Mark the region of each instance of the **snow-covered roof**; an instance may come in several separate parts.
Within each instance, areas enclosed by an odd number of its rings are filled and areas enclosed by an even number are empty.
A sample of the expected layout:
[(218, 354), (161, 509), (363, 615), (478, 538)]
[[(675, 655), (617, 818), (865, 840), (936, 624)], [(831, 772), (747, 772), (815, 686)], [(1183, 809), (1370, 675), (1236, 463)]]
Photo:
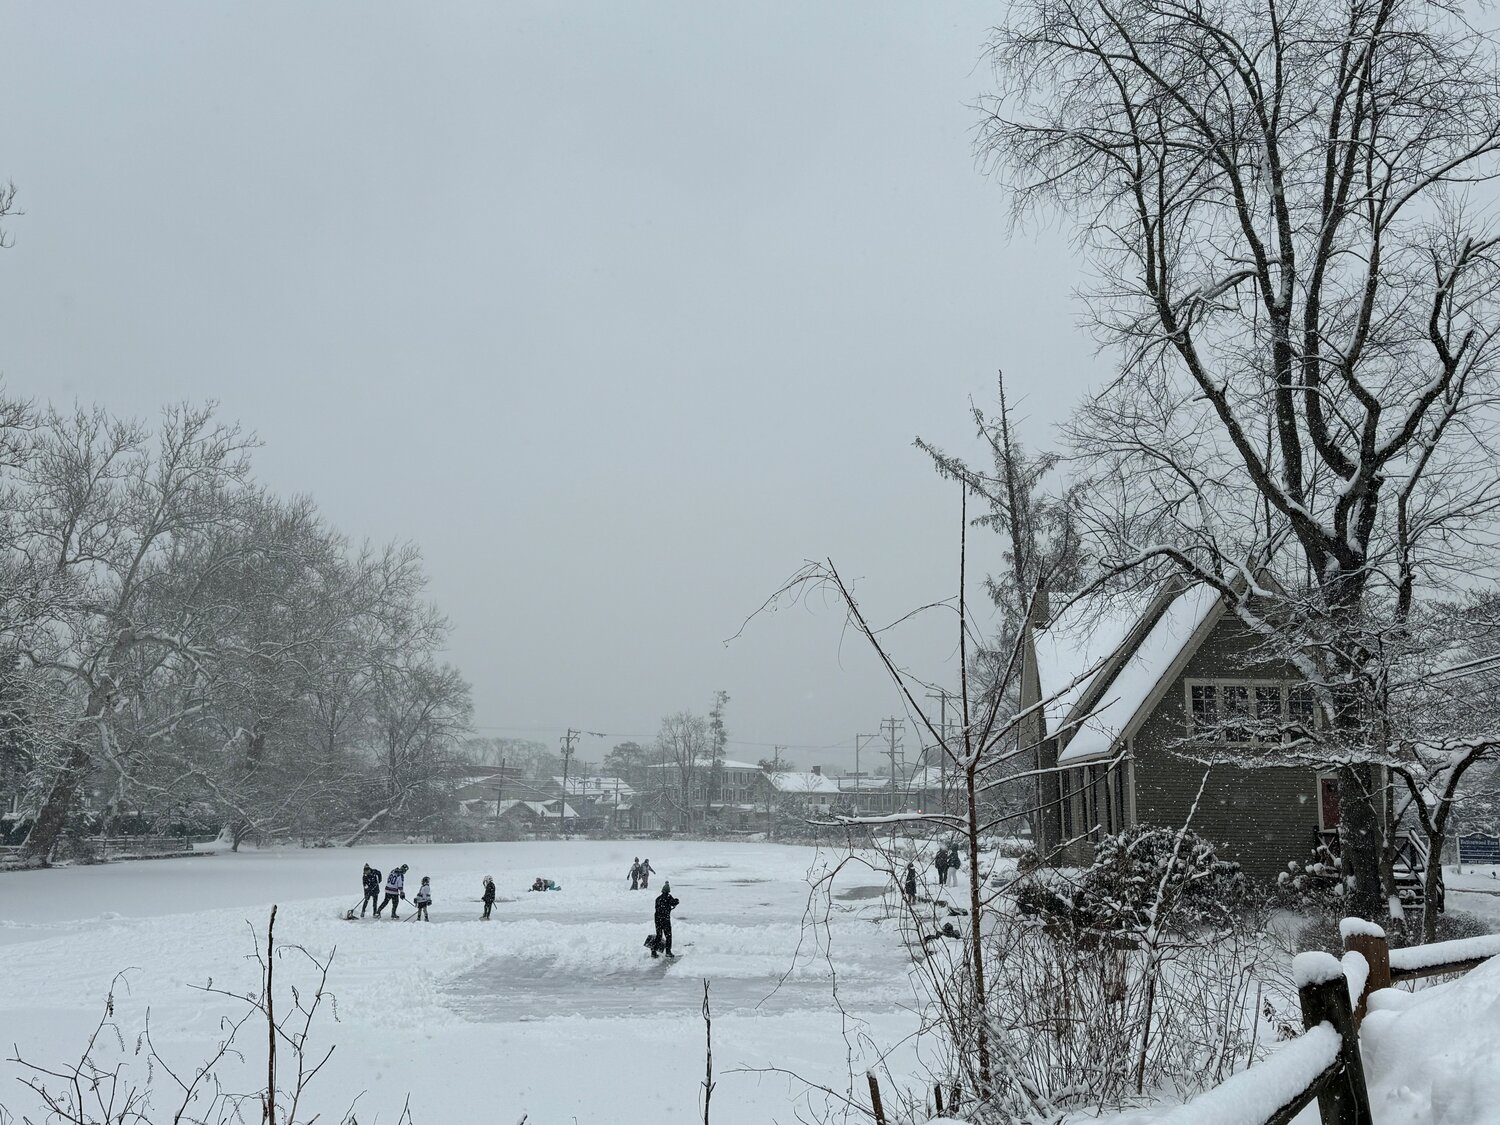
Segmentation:
[[(725, 769), (761, 772), (760, 765), (726, 758), (721, 760), (721, 764)], [(679, 769), (677, 762), (652, 763), (646, 768), (655, 769)], [(700, 759), (695, 762), (695, 768), (702, 769), (711, 769), (713, 765), (712, 759)]]
[(823, 794), (837, 794), (840, 790), (838, 785), (833, 779), (820, 774), (785, 771), (768, 775), (775, 790), (787, 793)]
[[(630, 785), (622, 779), (609, 776), (570, 776), (566, 780), (566, 793), (570, 796), (593, 796), (597, 795), (612, 796), (618, 792), (622, 798), (631, 795), (634, 791)], [(551, 781), (562, 791), (564, 778), (554, 776)]]
[[(548, 802), (512, 799), (499, 802), (499, 810), (502, 815), (519, 806), (524, 808), (539, 818), (555, 819), (560, 817), (556, 807), (559, 803), (556, 799)], [(481, 813), (495, 807), (495, 803), (476, 799), (461, 802), (465, 810), (469, 811), (471, 806), (478, 806), (475, 810)], [(563, 819), (578, 819), (578, 813), (569, 805), (563, 804)]]
[(845, 776), (832, 779), (840, 791), (883, 790), (891, 788), (891, 779), (887, 776), (864, 776), (860, 777)]
[[(1198, 583), (1182, 590), (1167, 603), (1138, 644), (1128, 653), (1121, 651), (1145, 616), (1160, 606), (1155, 602), (1148, 610), (1105, 608), (1080, 603), (1035, 636), (1038, 673), (1042, 698), (1058, 697), (1043, 708), (1049, 733), (1069, 728), (1058, 765), (1068, 765), (1107, 756), (1130, 727), (1188, 644), (1220, 603), (1216, 590)], [(1085, 713), (1077, 713), (1078, 705), (1087, 698), (1093, 700)]]

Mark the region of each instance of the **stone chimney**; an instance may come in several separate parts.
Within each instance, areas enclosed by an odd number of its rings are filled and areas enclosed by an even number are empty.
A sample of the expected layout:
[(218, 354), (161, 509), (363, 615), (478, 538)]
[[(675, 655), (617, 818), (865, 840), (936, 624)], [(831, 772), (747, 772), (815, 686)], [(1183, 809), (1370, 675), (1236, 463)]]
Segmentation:
[(822, 776), (822, 771), (821, 766), (817, 765), (811, 766), (811, 773), (815, 776)]

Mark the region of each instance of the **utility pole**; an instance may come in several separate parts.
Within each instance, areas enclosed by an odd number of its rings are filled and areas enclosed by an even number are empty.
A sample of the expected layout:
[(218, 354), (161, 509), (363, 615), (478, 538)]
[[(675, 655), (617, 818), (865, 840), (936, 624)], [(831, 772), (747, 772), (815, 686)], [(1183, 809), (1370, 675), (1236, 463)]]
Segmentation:
[(856, 734), (855, 755), (855, 781), (856, 785), (855, 796), (856, 811), (860, 813), (864, 812), (860, 799), (862, 788), (862, 774), (860, 770), (860, 755), (863, 743), (874, 740), (880, 736), (876, 734)]
[(568, 779), (569, 765), (574, 752), (574, 746), (578, 737), (582, 732), (569, 728), (566, 733), (560, 740), (562, 744), (563, 771), (562, 790), (559, 814), (560, 834), (566, 834), (566, 814), (568, 806)]
[(941, 740), (940, 747), (941, 752), (940, 765), (941, 811), (946, 814), (948, 810), (948, 764), (950, 757), (947, 712), (950, 695), (944, 688), (938, 691), (926, 693), (926, 698), (939, 700), (941, 709), (940, 736)]
[(497, 824), (501, 816), (501, 807), (502, 795), (505, 767), (505, 758), (502, 757), (500, 765), (500, 772), (498, 776), (498, 782), (496, 786), (497, 792), (497, 801), (496, 810)]
[(773, 800), (776, 790), (774, 779), (779, 772), (781, 752), (785, 747), (777, 745), (773, 747), (772, 771), (767, 780), (767, 841), (774, 839), (774, 819)]
[(890, 766), (890, 812), (896, 813), (898, 732), (904, 727), (904, 720), (893, 716), (881, 723), (881, 730), (888, 735), (888, 750)]

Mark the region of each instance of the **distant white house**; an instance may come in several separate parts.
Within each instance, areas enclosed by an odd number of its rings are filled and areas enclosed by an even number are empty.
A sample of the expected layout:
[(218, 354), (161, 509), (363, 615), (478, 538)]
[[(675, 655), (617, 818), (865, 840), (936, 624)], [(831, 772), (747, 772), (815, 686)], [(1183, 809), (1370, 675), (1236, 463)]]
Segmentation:
[(840, 801), (840, 789), (835, 780), (822, 774), (821, 769), (815, 768), (809, 772), (781, 771), (765, 775), (765, 783), (782, 802), (795, 803), (807, 812), (830, 813)]
[(471, 798), (460, 803), (459, 810), (462, 815), (478, 817), (496, 817), (500, 819), (530, 824), (549, 821), (556, 822), (560, 817), (565, 821), (570, 822), (579, 819), (579, 813), (570, 805), (558, 800), (548, 801), (535, 801), (515, 799), (497, 801), (480, 798)]

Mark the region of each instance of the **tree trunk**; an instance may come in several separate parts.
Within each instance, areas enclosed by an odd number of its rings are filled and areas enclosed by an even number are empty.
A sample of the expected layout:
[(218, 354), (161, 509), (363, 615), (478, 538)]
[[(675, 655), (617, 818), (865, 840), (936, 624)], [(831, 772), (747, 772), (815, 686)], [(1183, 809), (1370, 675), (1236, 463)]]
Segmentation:
[(78, 790), (91, 761), (80, 739), (70, 748), (67, 760), (54, 781), (31, 829), (22, 845), (23, 860), (45, 864), (49, 862), (66, 828), (69, 816), (75, 806)]
[(965, 780), (967, 821), (966, 826), (969, 884), (969, 932), (975, 1012), (976, 1044), (980, 1086), (976, 1093), (981, 1103), (990, 1097), (991, 1090), (991, 1063), (988, 1036), (987, 988), (984, 969), (981, 927), (983, 903), (979, 845), (979, 825), (976, 790), (975, 765), (971, 762), (966, 765)]
[(1347, 889), (1350, 914), (1372, 921), (1379, 921), (1382, 915), (1380, 865), (1380, 855), (1383, 835), (1376, 807), (1373, 780), (1373, 767), (1368, 761), (1339, 767), (1340, 797), (1340, 836), (1342, 865), (1345, 876), (1351, 882)]
[(1423, 878), (1424, 898), (1422, 916), (1422, 941), (1428, 944), (1437, 940), (1436, 930), (1442, 873), (1441, 861), (1443, 845), (1448, 825), (1448, 810), (1451, 806), (1437, 808), (1431, 820), (1431, 830), (1426, 833), (1429, 850), (1429, 854)]
[(354, 833), (341, 842), (342, 847), (352, 847), (370, 831), (374, 826), (392, 810), (388, 807), (380, 810), (360, 824)]

